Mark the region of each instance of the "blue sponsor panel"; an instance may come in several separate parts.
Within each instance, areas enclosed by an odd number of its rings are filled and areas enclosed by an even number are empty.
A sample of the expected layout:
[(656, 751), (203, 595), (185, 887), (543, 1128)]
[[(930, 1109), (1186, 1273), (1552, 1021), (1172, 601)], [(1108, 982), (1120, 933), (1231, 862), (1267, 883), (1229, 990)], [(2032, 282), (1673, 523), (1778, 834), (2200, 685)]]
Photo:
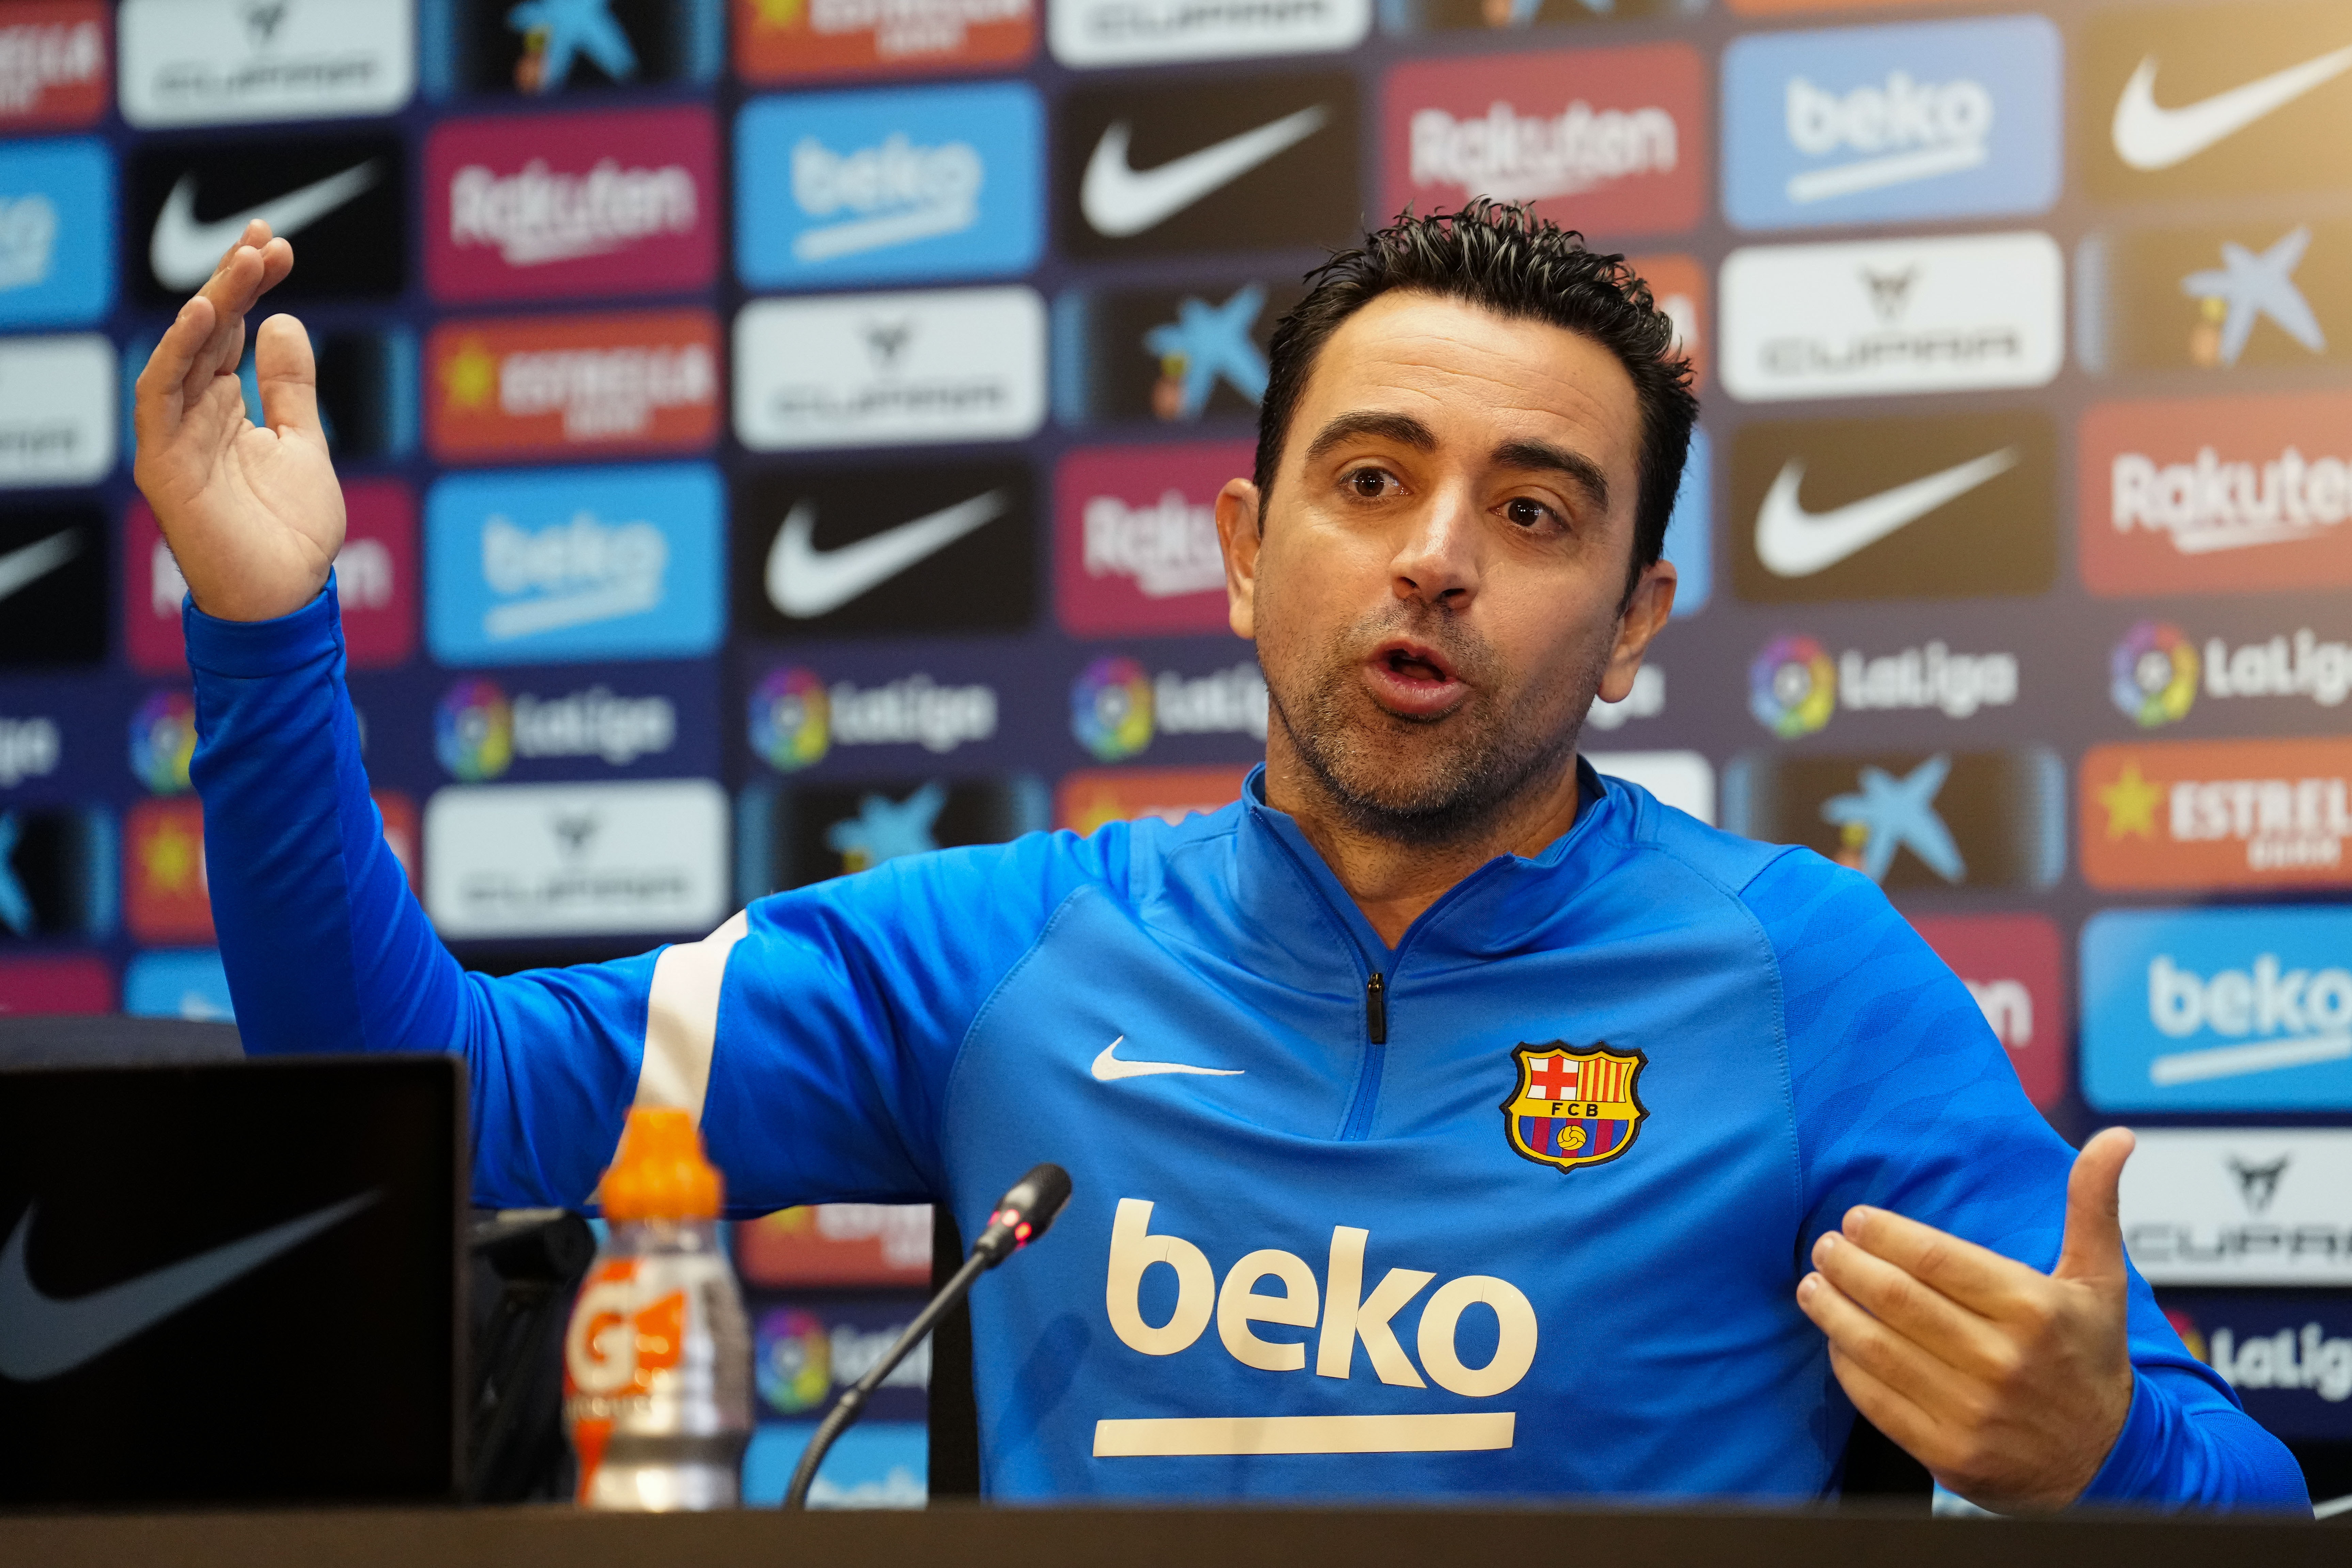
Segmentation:
[(723, 634), (724, 490), (715, 468), (690, 463), (488, 472), (444, 478), (428, 493), (426, 507), (426, 637), (434, 658), (446, 665), (487, 665), (701, 657), (714, 650)]
[(1712, 504), (1710, 441), (1705, 429), (1693, 428), (1685, 465), (1664, 542), (1663, 557), (1677, 568), (1676, 595), (1673, 614), (1677, 618), (1694, 615), (1705, 608), (1711, 595), (1711, 528)]
[[(920, 1422), (875, 1422), (850, 1427), (830, 1450), (811, 1488), (808, 1500), (811, 1507), (868, 1508), (924, 1508), (928, 1500), (928, 1426)], [(773, 1507), (781, 1502), (800, 1457), (819, 1423), (811, 1421), (764, 1423), (756, 1428), (744, 1458), (741, 1498), (747, 1507)]]
[(2062, 179), (2062, 44), (2056, 26), (2040, 16), (2011, 16), (1745, 37), (1732, 42), (1723, 58), (1724, 207), (1730, 224), (1743, 229), (1801, 228), (1902, 220), (1945, 219), (2044, 211), (2055, 202)]
[(2352, 1109), (2352, 907), (2284, 907), (2104, 911), (2087, 921), (2082, 938), (2083, 1030), (2081, 1071), (2085, 1100), (2100, 1111), (2344, 1111)]
[(116, 211), (114, 163), (103, 142), (79, 138), (0, 145), (0, 328), (92, 323), (107, 315), (115, 297)]
[(225, 969), (216, 949), (141, 952), (129, 960), (123, 977), (123, 1009), (130, 1016), (217, 1022), (233, 1021), (234, 1016)]
[(809, 287), (866, 280), (1013, 275), (1034, 266), (1044, 247), (1043, 108), (1034, 89), (1022, 82), (999, 82), (972, 86), (781, 96), (754, 100), (742, 110), (736, 126), (737, 271), (753, 288)]
[(2260, 1292), (2168, 1290), (2159, 1294), (2160, 1304), (2189, 1349), (2230, 1383), (2252, 1417), (2272, 1433), (2289, 1441), (2352, 1440), (2352, 1298), (2339, 1292)]

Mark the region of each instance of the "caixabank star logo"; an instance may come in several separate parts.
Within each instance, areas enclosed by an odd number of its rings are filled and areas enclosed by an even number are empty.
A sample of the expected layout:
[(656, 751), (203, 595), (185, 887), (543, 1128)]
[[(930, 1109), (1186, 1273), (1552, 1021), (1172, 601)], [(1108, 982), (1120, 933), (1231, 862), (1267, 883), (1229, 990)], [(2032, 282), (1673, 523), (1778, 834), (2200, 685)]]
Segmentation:
[(1603, 1042), (1581, 1050), (1558, 1039), (1542, 1045), (1518, 1044), (1510, 1054), (1517, 1075), (1514, 1089), (1502, 1105), (1507, 1140), (1513, 1151), (1528, 1160), (1566, 1171), (1614, 1160), (1631, 1147), (1647, 1113), (1638, 1095), (1638, 1079), (1647, 1061), (1642, 1051), (1613, 1051)]

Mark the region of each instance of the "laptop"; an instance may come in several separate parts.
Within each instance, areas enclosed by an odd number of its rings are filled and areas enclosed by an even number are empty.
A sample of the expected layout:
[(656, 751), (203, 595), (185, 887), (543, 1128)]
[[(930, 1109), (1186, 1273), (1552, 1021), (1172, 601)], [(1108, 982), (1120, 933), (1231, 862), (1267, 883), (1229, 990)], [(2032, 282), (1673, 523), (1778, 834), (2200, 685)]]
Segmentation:
[(0, 1430), (10, 1434), (11, 1458), (0, 1468), (0, 1507), (441, 1501), (457, 1499), (461, 1482), (466, 1077), (455, 1058), (376, 1056), (0, 1071)]

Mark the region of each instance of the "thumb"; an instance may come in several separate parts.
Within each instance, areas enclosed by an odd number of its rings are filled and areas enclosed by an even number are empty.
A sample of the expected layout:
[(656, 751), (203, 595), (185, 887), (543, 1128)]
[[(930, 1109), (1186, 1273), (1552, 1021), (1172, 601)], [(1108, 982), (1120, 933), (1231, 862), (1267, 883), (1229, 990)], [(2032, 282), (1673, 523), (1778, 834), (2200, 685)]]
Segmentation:
[(2124, 1250), (2118, 1215), (2120, 1174), (2137, 1142), (2133, 1133), (2126, 1128), (2106, 1128), (2084, 1144), (2073, 1167), (2069, 1181), (2066, 1220), (2061, 1254), (2052, 1277), (2095, 1283), (2111, 1280), (2119, 1287), (2125, 1277)]
[(324, 435), (318, 411), (315, 360), (308, 332), (296, 318), (281, 312), (263, 322), (255, 341), (255, 368), (262, 403), (263, 424), (282, 434), (292, 432), (324, 445)]

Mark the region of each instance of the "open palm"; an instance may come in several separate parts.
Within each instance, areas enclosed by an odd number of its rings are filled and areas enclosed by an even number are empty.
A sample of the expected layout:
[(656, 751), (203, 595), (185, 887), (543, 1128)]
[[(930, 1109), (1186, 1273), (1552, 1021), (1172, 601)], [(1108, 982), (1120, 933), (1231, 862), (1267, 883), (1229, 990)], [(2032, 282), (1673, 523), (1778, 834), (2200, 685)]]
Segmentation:
[(314, 360), (306, 331), (290, 315), (263, 321), (254, 344), (264, 424), (248, 421), (236, 371), (244, 343), (246, 316), (260, 297), (291, 272), (293, 249), (256, 219), (164, 334), (136, 383), (134, 478), (154, 510), (198, 607), (215, 617), (248, 621), (277, 617), (300, 608), (317, 595), (344, 539), (345, 512), (318, 413)]

